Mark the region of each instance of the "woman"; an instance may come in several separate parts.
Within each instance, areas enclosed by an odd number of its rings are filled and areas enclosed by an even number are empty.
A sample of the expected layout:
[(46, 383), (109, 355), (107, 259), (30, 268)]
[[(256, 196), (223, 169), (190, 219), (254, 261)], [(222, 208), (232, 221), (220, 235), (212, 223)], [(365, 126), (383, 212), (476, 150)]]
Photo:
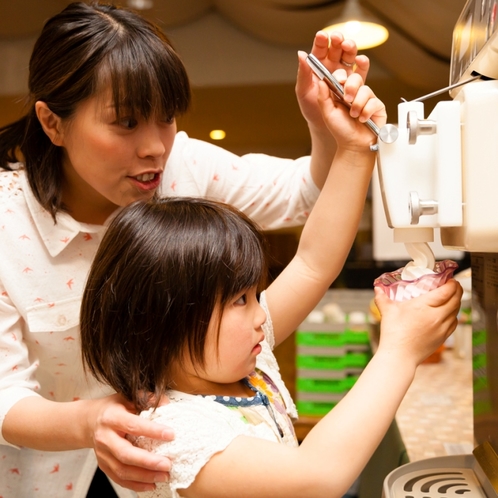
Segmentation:
[[(273, 158), (239, 158), (220, 149), (176, 133), (175, 117), (187, 111), (191, 99), (184, 65), (159, 29), (132, 12), (104, 5), (75, 3), (47, 21), (30, 58), (28, 113), (19, 121), (0, 129), (0, 232), (0, 436), (0, 496), (37, 496), (56, 497), (61, 489), (75, 497), (85, 496), (98, 464), (118, 484), (134, 490), (145, 490), (168, 478), (169, 460), (134, 447), (124, 437), (129, 434), (167, 440), (173, 437), (171, 430), (136, 417), (132, 407), (112, 391), (84, 377), (81, 365), (79, 342), (79, 309), (86, 276), (106, 227), (118, 210), (134, 201), (172, 194), (207, 196), (235, 204), (264, 226), (273, 228), (288, 222), (302, 223), (316, 198), (330, 167), (332, 151), (331, 138), (316, 103), (317, 87), (301, 53), (296, 92), (311, 133), (312, 156), (295, 162)], [(368, 70), (368, 58), (356, 56), (356, 47), (337, 34), (331, 37), (318, 33), (312, 51), (332, 69), (355, 62), (362, 78)]]

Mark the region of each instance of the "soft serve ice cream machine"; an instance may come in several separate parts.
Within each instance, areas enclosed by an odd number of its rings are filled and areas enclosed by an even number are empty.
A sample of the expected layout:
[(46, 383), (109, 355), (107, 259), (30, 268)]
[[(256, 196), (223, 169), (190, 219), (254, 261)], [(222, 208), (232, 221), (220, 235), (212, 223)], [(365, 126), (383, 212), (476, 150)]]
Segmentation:
[[(425, 119), (423, 97), (414, 101), (400, 103), (398, 109), (398, 126), (388, 125), (380, 130), (378, 145), (378, 168), (384, 206), (389, 226), (394, 229), (394, 241), (421, 244), (432, 241), (434, 228), (440, 227), (443, 246), (474, 252), (479, 251), (498, 252), (498, 209), (497, 183), (498, 131), (497, 119), (498, 105), (498, 41), (495, 31), (488, 33), (488, 39), (482, 33), (487, 28), (494, 28), (496, 1), (468, 1), (455, 29), (451, 69), (450, 94), (453, 100), (439, 102), (431, 114)], [(491, 4), (495, 6), (489, 13), (494, 19), (490, 26), (481, 26), (473, 15), (484, 4)]]
[(440, 101), (428, 117), (424, 116), (424, 98), (398, 104), (398, 126), (388, 124), (380, 130), (377, 146), (379, 182), (388, 225), (393, 229), (394, 241), (404, 243), (412, 260), (403, 279), (409, 279), (434, 270), (435, 259), (429, 244), (433, 239), (434, 229), (439, 228), (443, 247), (471, 252), (472, 266), (473, 330), (474, 454), (439, 457), (408, 464), (390, 473), (384, 483), (384, 498), (489, 497), (498, 497), (498, 87), (498, 9), (496, 0), (468, 0), (454, 29), (449, 91), (452, 100)]

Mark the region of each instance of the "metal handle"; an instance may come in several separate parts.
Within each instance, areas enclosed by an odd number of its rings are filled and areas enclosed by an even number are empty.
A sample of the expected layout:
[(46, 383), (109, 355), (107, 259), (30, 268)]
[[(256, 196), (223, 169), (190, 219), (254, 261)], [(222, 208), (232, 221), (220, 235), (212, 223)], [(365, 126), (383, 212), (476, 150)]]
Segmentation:
[[(325, 82), (338, 101), (350, 108), (352, 105), (344, 100), (344, 91), (343, 87), (324, 65), (312, 54), (308, 54), (307, 59), (308, 64), (317, 76), (318, 77)], [(370, 119), (363, 123), (378, 137), (381, 129)]]

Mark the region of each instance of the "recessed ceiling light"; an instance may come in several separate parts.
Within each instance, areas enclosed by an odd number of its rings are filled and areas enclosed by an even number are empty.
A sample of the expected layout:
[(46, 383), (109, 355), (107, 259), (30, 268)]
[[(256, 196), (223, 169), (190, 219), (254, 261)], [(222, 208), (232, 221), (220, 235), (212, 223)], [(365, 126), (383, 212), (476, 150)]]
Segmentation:
[(128, 6), (134, 9), (140, 10), (144, 10), (151, 9), (153, 6), (153, 0), (127, 0), (127, 2)]
[(218, 130), (220, 129), (216, 130), (212, 130), (209, 134), (209, 137), (213, 140), (221, 140), (225, 138), (226, 136), (226, 132), (223, 130)]

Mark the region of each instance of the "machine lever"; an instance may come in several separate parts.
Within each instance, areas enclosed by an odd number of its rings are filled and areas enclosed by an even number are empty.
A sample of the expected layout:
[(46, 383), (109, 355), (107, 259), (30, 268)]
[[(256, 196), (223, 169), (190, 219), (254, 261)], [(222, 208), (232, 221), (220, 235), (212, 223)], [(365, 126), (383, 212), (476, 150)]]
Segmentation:
[[(348, 107), (351, 107), (351, 103), (344, 100), (344, 91), (343, 87), (321, 62), (312, 54), (308, 54), (306, 61), (318, 78), (325, 82), (338, 101)], [(369, 118), (364, 124), (370, 129), (375, 136), (379, 136), (380, 128)]]
[[(413, 100), (410, 102), (421, 102), (428, 99), (446, 92), (458, 87), (462, 86), (475, 80), (481, 78), (481, 75), (477, 74), (466, 80), (460, 81), (459, 82), (436, 91), (426, 95)], [(406, 99), (401, 99), (405, 102), (407, 102)]]

